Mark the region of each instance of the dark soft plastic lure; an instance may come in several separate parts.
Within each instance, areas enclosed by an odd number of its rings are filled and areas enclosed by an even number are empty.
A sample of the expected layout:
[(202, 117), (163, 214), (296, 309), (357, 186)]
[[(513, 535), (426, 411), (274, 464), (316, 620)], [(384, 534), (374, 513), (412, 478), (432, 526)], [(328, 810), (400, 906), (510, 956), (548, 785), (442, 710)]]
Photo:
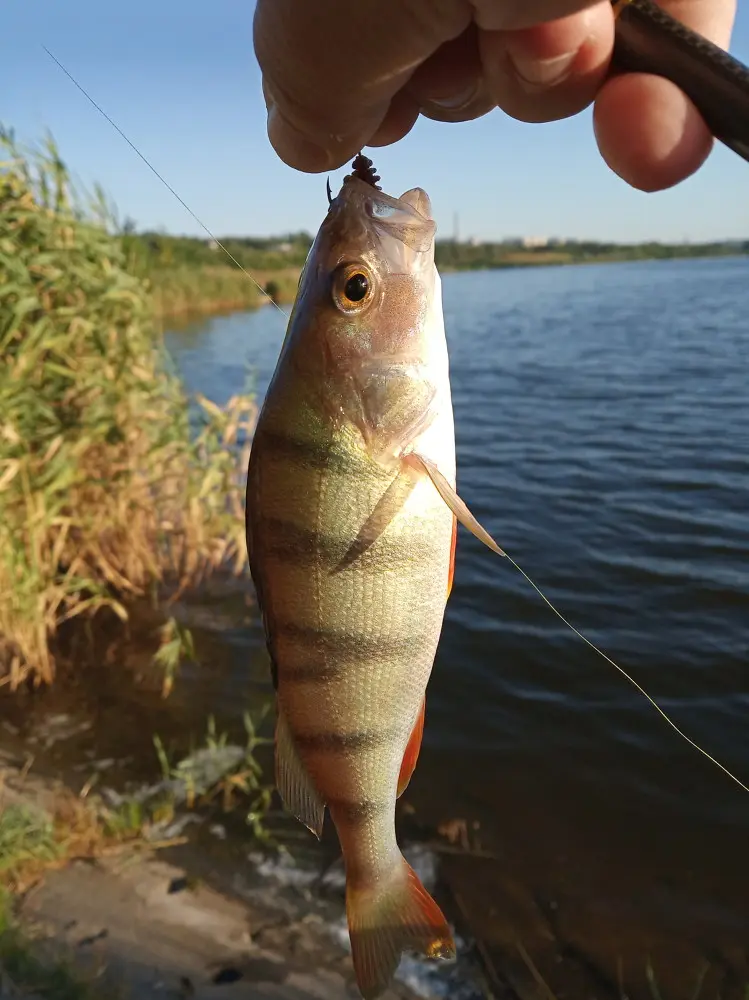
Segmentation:
[(749, 68), (721, 48), (679, 22), (651, 0), (612, 0), (617, 17), (614, 59), (614, 69), (650, 73), (667, 78), (683, 90), (696, 106), (715, 137), (749, 162)]

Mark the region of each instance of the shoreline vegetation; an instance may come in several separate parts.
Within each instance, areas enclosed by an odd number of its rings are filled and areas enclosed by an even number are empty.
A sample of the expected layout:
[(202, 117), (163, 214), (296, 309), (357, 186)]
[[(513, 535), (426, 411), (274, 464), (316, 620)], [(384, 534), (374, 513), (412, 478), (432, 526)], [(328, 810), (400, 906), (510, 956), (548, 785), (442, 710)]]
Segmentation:
[[(256, 410), (252, 395), (236, 395), (223, 408), (203, 397), (189, 399), (168, 358), (147, 288), (132, 265), (102, 193), (77, 195), (52, 139), (36, 152), (20, 148), (10, 133), (0, 131), (0, 685), (16, 690), (24, 682), (48, 684), (54, 680), (59, 632), (76, 618), (83, 624), (103, 608), (125, 621), (132, 601), (146, 595), (157, 604), (163, 591), (180, 592), (196, 586), (215, 571), (245, 574), (244, 477)], [(181, 649), (182, 638), (165, 628), (162, 662), (173, 670)]]
[[(163, 321), (175, 318), (215, 314), (257, 308), (272, 300), (281, 306), (293, 303), (300, 273), (314, 237), (304, 231), (273, 238), (227, 237), (219, 241), (158, 233), (136, 233), (133, 222), (127, 221), (121, 239), (133, 273), (141, 275), (149, 287), (156, 315)], [(508, 239), (500, 242), (437, 240), (435, 256), (438, 269), (444, 274), (466, 271), (535, 267), (723, 257), (749, 254), (749, 240), (671, 244), (652, 242), (633, 244), (588, 241)]]

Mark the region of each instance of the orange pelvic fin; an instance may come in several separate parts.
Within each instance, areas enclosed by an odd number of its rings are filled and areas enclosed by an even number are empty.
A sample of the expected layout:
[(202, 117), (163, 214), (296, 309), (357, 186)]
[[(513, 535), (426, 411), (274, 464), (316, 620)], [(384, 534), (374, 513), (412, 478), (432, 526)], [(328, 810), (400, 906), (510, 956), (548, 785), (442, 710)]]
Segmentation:
[(394, 870), (392, 878), (380, 881), (370, 888), (348, 888), (346, 901), (349, 930), (354, 968), (359, 990), (364, 1000), (375, 1000), (383, 995), (389, 987), (404, 950), (413, 951), (431, 959), (451, 960), (455, 958), (455, 945), (451, 931), (443, 914), (408, 863), (401, 857)]
[(398, 781), (397, 794), (399, 798), (408, 785), (415, 768), (419, 755), (423, 735), (425, 715), (425, 699), (421, 707), (404, 754)]
[(454, 515), (453, 522), (450, 559), (448, 575), (447, 596), (448, 601), (451, 594), (454, 577), (458, 522), (456, 517)]

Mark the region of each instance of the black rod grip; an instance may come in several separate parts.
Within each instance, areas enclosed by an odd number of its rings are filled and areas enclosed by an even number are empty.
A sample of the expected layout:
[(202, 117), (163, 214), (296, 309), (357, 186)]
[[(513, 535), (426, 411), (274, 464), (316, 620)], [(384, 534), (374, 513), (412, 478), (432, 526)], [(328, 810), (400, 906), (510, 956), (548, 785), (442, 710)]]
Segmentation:
[(670, 79), (693, 101), (714, 136), (749, 162), (749, 68), (721, 48), (679, 22), (651, 0), (611, 0), (617, 14), (613, 65), (613, 69), (654, 74)]

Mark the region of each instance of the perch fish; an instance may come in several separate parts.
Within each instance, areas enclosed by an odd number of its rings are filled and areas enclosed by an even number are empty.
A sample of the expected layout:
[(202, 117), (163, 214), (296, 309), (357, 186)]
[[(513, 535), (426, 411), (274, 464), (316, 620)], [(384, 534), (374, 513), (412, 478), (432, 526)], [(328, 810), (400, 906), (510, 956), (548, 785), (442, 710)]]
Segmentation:
[(327, 807), (340, 840), (346, 871), (346, 908), (355, 971), (360, 991), (366, 999), (380, 996), (390, 982), (404, 950), (434, 958), (454, 957), (454, 941), (445, 917), (404, 858), (395, 839), (395, 807), (416, 766), (423, 731), (425, 697), (453, 575), (457, 518), (498, 552), (497, 544), (479, 527), (455, 493), (455, 440), (440, 281), (434, 262), (434, 226), (427, 194), (417, 187), (394, 199), (380, 190), (369, 159), (359, 156), (329, 209), (306, 261), (282, 349), (255, 431), (248, 471), (247, 531), (251, 570), (262, 614), (277, 698), (276, 783), (286, 808), (319, 837)]

